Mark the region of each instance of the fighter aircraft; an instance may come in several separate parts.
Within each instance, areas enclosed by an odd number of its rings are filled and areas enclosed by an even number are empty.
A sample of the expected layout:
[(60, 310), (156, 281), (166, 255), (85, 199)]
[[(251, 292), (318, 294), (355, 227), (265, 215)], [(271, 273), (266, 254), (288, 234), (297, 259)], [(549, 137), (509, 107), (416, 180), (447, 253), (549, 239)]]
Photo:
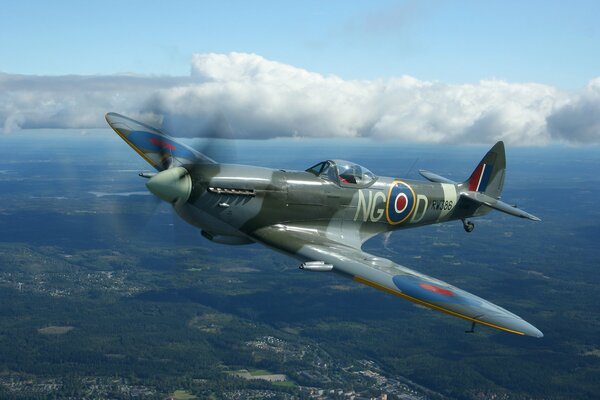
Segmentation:
[(187, 222), (200, 229), (203, 236), (211, 241), (233, 245), (259, 243), (297, 258), (303, 271), (334, 272), (388, 293), (471, 322), (471, 333), (477, 323), (516, 334), (541, 338), (542, 332), (518, 316), (492, 303), (449, 284), (361, 250), (363, 243), (377, 234), (462, 219), (465, 231), (471, 232), (475, 226), (468, 218), (482, 216), (494, 209), (518, 217), (539, 221), (537, 217), (500, 200), (505, 176), (505, 151), (503, 142), (496, 143), (464, 182), (456, 182), (428, 171), (419, 171), (428, 181), (418, 181), (377, 176), (363, 166), (344, 160), (328, 160), (320, 162), (302, 171), (293, 171), (220, 163), (153, 127), (115, 113), (108, 113), (105, 117), (111, 128), (158, 172), (141, 173), (150, 192), (172, 205), (176, 213)]

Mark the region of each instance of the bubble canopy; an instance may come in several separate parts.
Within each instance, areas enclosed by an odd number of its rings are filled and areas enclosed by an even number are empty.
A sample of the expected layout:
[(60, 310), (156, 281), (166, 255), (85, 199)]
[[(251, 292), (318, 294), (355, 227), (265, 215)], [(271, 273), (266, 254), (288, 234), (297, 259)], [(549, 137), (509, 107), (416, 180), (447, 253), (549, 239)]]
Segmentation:
[(329, 180), (342, 186), (368, 186), (378, 178), (369, 170), (358, 164), (344, 160), (326, 160), (315, 165), (305, 170), (323, 179)]

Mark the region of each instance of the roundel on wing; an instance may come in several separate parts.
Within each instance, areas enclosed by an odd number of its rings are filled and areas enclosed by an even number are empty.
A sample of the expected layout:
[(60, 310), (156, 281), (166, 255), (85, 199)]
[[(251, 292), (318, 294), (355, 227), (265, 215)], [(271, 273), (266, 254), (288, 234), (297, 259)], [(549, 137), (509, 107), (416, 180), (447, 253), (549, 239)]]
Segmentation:
[(182, 146), (178, 146), (177, 142), (174, 141), (167, 137), (159, 135), (155, 133), (144, 131), (131, 131), (127, 136), (127, 140), (140, 149), (145, 152), (155, 152), (160, 154), (165, 153), (169, 154), (175, 157), (179, 157), (189, 159), (194, 159), (194, 154), (188, 149)]
[(388, 198), (387, 202), (386, 215), (387, 219), (390, 224), (399, 224), (408, 219), (414, 210), (416, 202), (415, 201), (415, 195), (411, 187), (407, 184), (401, 181), (394, 181), (388, 193)]

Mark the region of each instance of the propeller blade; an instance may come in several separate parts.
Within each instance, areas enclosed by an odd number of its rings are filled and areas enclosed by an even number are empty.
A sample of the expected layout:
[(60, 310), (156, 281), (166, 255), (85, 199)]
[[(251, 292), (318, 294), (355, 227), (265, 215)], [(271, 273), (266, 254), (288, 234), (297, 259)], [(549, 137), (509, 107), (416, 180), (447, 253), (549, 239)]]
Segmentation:
[[(156, 130), (177, 138), (189, 138), (193, 140), (192, 147), (196, 150), (213, 160), (217, 160), (221, 162), (235, 163), (237, 158), (234, 143), (235, 131), (225, 113), (220, 111), (211, 117), (191, 117), (179, 114), (175, 114), (167, 110), (162, 103), (151, 103), (147, 111), (153, 116), (153, 121), (150, 125), (156, 126)], [(171, 156), (168, 147), (160, 149), (161, 158), (167, 163)]]
[(148, 224), (155, 219), (160, 205), (164, 203), (160, 199), (148, 193), (146, 194), (134, 194), (125, 196), (117, 194), (104, 194), (96, 200), (102, 202), (103, 206), (108, 212), (105, 221), (115, 237), (120, 241), (133, 241), (140, 240), (140, 236), (144, 233)]

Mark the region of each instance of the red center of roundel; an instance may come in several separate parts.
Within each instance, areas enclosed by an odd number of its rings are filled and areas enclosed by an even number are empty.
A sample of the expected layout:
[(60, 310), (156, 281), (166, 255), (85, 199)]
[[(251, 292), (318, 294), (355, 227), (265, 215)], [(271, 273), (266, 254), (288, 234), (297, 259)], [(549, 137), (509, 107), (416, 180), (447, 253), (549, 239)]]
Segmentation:
[(395, 211), (398, 213), (402, 213), (406, 208), (408, 204), (408, 200), (406, 194), (402, 193), (401, 193), (396, 197), (395, 204)]
[(421, 283), (419, 286), (424, 289), (441, 295), (448, 296), (453, 296), (455, 295), (452, 291), (426, 283)]
[(161, 140), (157, 138), (149, 138), (150, 142), (156, 146), (158, 146), (165, 149), (171, 150), (175, 150), (176, 147), (173, 145), (167, 142)]

